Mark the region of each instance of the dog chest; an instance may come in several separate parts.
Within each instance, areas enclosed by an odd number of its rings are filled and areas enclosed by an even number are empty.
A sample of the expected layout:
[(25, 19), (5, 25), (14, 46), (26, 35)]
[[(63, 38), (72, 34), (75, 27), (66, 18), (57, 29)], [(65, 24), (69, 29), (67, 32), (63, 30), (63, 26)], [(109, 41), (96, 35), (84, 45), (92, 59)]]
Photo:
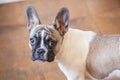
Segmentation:
[(72, 70), (68, 69), (60, 63), (58, 63), (58, 65), (61, 70), (65, 75), (67, 78), (67, 80), (75, 80), (77, 76), (77, 74)]

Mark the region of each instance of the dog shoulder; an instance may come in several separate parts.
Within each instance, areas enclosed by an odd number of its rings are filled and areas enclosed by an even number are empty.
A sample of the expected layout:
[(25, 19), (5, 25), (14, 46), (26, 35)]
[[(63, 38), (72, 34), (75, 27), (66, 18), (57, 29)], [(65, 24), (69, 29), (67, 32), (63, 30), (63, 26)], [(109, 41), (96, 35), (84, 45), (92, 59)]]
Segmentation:
[(70, 28), (70, 30), (72, 33), (76, 33), (78, 37), (79, 35), (80, 37), (85, 39), (86, 41), (90, 43), (98, 34), (92, 31), (86, 31), (78, 29), (74, 29)]

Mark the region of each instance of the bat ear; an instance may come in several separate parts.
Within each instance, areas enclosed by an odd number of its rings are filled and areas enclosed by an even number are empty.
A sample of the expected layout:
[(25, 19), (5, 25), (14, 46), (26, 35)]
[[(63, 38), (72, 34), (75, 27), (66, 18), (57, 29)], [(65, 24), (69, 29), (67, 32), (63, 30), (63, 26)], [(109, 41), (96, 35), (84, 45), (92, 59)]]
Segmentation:
[(60, 35), (62, 35), (62, 36), (68, 31), (69, 19), (69, 12), (67, 8), (61, 8), (58, 12), (56, 16), (55, 17), (54, 21), (53, 22), (55, 29), (59, 31)]
[(27, 25), (28, 23), (27, 27), (28, 25), (28, 29), (30, 32), (32, 28), (39, 24), (41, 24), (40, 20), (36, 11), (32, 6), (27, 6), (26, 12), (27, 18)]

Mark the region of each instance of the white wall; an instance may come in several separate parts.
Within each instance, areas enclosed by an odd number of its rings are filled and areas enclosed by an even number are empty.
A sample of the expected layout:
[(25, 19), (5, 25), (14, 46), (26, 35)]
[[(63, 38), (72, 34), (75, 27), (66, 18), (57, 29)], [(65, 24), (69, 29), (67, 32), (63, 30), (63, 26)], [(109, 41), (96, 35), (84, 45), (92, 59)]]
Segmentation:
[(0, 0), (0, 4), (10, 3), (14, 2), (23, 1), (25, 0)]

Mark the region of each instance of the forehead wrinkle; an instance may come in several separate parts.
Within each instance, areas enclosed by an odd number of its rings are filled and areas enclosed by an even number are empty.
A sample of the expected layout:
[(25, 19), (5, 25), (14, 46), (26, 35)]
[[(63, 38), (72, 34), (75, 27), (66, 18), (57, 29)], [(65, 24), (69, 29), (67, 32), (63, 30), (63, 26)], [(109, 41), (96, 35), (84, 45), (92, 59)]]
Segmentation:
[(41, 32), (41, 36), (43, 39), (45, 31), (43, 29)]
[(45, 29), (48, 33), (49, 32), (50, 35), (51, 33), (51, 31), (50, 30), (46, 25)]
[(38, 25), (34, 27), (31, 31), (30, 37), (33, 37), (36, 33), (38, 36), (40, 32), (41, 33), (44, 29), (44, 31), (46, 34), (47, 36), (47, 34), (51, 35), (52, 32), (51, 32), (50, 28), (45, 25)]
[(41, 29), (42, 32), (44, 29), (44, 37), (51, 36), (51, 32), (47, 26)]
[(35, 35), (37, 30), (39, 30), (40, 27), (39, 26), (35, 26), (35, 28), (34, 26), (30, 33), (30, 37), (33, 37)]
[(44, 30), (42, 30), (41, 33), (40, 37), (41, 35), (41, 47), (44, 47)]

